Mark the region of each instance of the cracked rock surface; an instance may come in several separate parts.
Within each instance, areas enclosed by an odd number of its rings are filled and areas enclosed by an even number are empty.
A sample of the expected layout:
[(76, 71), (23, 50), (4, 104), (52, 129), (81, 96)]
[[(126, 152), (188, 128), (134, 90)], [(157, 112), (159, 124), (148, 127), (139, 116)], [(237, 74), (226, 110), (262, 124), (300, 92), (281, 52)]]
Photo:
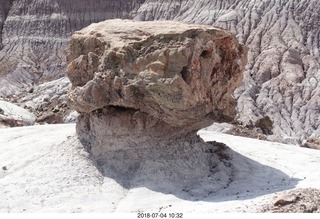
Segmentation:
[(246, 126), (252, 126), (260, 119), (268, 116), (273, 123), (272, 135), (268, 135), (268, 139), (287, 143), (302, 144), (307, 140), (313, 141), (319, 137), (319, 122), (318, 118), (319, 108), (319, 35), (318, 27), (320, 2), (315, 0), (306, 0), (300, 1), (290, 0), (286, 1), (276, 0), (266, 0), (262, 1), (250, 0), (233, 0), (229, 1), (213, 0), (187, 1), (164, 1), (148, 0), (139, 9), (135, 19), (144, 20), (165, 19), (207, 24), (225, 28), (234, 33), (240, 42), (248, 45), (248, 64), (244, 73), (243, 85), (234, 93), (237, 100), (238, 121)]
[(145, 147), (150, 141), (165, 140), (182, 137), (209, 125), (214, 121), (232, 121), (236, 115), (236, 104), (232, 95), (235, 88), (242, 82), (242, 72), (246, 62), (246, 49), (227, 31), (203, 25), (189, 25), (184, 23), (163, 21), (155, 22), (141, 22), (125, 20), (108, 20), (87, 27), (72, 36), (69, 58), (70, 62), (67, 73), (73, 85), (69, 95), (69, 105), (80, 113), (77, 131), (80, 137), (96, 155), (103, 153), (100, 149), (106, 150), (127, 147)]

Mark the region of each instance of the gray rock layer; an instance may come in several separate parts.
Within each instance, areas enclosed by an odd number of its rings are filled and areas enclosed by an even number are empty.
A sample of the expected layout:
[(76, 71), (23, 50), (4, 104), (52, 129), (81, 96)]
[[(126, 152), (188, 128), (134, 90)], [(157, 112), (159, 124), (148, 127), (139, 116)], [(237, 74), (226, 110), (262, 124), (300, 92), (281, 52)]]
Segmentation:
[(82, 0), (73, 1), (55, 0), (2, 0), (0, 3), (0, 44), (0, 76), (0, 96), (5, 96), (17, 94), (27, 88), (32, 86), (36, 83), (58, 78), (64, 74), (66, 63), (66, 50), (68, 43), (68, 39), (74, 31), (82, 28), (92, 23), (115, 17), (133, 17), (130, 15), (139, 4), (134, 1), (121, 0), (117, 1), (94, 0), (90, 1)]
[(8, 127), (25, 126), (32, 125), (35, 123), (36, 119), (35, 115), (31, 113), (27, 110), (20, 107), (14, 104), (0, 100), (0, 127), (3, 125)]
[[(319, 36), (319, 14), (320, 2), (315, 0), (265, 0), (261, 1), (249, 0), (200, 0), (196, 1), (182, 0), (109, 1), (64, 1), (60, 0), (48, 1), (14, 1), (2, 0), (0, 4), (0, 28), (3, 27), (1, 40), (4, 46), (0, 53), (0, 71), (2, 75), (0, 81), (0, 95), (11, 94), (27, 85), (31, 86), (32, 82), (42, 74), (51, 77), (61, 74), (65, 65), (64, 50), (67, 43), (66, 39), (73, 31), (98, 20), (114, 17), (132, 18), (138, 20), (145, 20), (166, 19), (214, 25), (231, 30), (237, 37), (239, 41), (248, 45), (249, 49), (249, 60), (245, 73), (242, 87), (237, 90), (235, 95), (238, 100), (238, 120), (245, 125), (255, 124), (258, 119), (269, 116), (273, 123), (273, 135), (269, 138), (290, 143), (299, 143), (306, 139), (311, 138), (315, 139), (320, 136), (320, 132), (318, 115), (319, 111)], [(37, 34), (31, 36), (32, 31)]]

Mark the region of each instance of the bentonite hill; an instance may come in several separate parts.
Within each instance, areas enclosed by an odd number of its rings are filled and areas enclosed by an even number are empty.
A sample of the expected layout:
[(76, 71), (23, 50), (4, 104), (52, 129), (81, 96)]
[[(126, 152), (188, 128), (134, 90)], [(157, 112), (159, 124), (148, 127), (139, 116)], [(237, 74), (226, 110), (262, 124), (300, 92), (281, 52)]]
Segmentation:
[[(54, 84), (44, 85), (39, 88), (37, 84), (61, 77), (65, 74), (66, 62), (66, 50), (69, 44), (69, 38), (73, 32), (82, 28), (92, 23), (111, 18), (127, 18), (137, 20), (171, 20), (184, 21), (190, 23), (207, 24), (225, 28), (231, 30), (240, 42), (248, 45), (248, 63), (245, 70), (242, 84), (234, 94), (237, 100), (237, 114), (238, 122), (248, 127), (262, 127), (264, 133), (272, 140), (302, 144), (308, 139), (316, 145), (319, 134), (319, 122), (318, 118), (319, 106), (319, 75), (319, 45), (318, 10), (320, 6), (319, 1), (313, 0), (289, 1), (273, 0), (256, 1), (246, 0), (236, 0), (224, 1), (216, 0), (182, 1), (178, 0), (168, 1), (142, 0), (110, 1), (94, 0), (90, 1), (34, 0), (2, 0), (0, 4), (0, 40), (1, 44), (0, 57), (0, 96), (12, 99), (13, 94), (17, 94), (13, 99), (33, 111), (39, 116), (43, 116), (40, 121), (62, 122), (62, 117), (66, 115), (69, 111), (65, 109), (66, 100), (65, 95), (69, 88), (70, 84), (67, 79), (62, 78)], [(268, 122), (261, 124), (257, 121), (261, 119)], [(41, 112), (50, 111), (49, 115)]]

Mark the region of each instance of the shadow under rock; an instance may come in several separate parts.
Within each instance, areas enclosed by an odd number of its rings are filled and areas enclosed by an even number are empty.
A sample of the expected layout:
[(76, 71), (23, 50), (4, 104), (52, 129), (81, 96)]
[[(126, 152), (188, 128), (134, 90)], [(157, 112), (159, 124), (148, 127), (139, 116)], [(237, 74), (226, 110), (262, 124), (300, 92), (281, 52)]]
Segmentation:
[(185, 140), (162, 143), (151, 143), (150, 147), (109, 151), (102, 157), (95, 160), (98, 169), (105, 177), (112, 178), (124, 188), (129, 189), (144, 187), (156, 192), (167, 194), (171, 194), (181, 199), (192, 201), (204, 201), (213, 202), (233, 200), (241, 200), (248, 199), (289, 189), (294, 188), (299, 180), (290, 177), (281, 171), (269, 166), (263, 165), (240, 154), (232, 150), (223, 143), (213, 142), (204, 142), (198, 135)]

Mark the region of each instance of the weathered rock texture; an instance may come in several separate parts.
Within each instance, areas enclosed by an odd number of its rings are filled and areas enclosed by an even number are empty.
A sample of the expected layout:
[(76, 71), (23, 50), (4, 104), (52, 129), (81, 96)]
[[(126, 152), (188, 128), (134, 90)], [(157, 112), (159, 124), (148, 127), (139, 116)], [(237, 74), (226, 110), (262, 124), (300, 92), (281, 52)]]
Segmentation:
[(25, 126), (32, 125), (34, 124), (36, 120), (36, 116), (29, 112), (29, 111), (9, 102), (3, 101), (0, 100), (0, 127), (10, 127)]
[(125, 0), (114, 1), (110, 0), (78, 0), (74, 1), (56, 0), (1, 0), (0, 7), (0, 97), (17, 94), (31, 87), (40, 82), (58, 78), (64, 75), (66, 64), (66, 54), (65, 50), (68, 44), (69, 38), (74, 31), (82, 28), (92, 23), (115, 17), (129, 17), (137, 6), (139, 1)]
[(104, 146), (108, 148), (119, 147), (142, 147), (144, 142), (152, 140), (175, 137), (189, 133), (193, 133), (200, 129), (209, 125), (214, 121), (232, 121), (236, 115), (236, 104), (232, 96), (234, 89), (242, 82), (242, 72), (246, 62), (246, 51), (229, 32), (208, 26), (198, 25), (190, 25), (179, 22), (160, 21), (150, 22), (138, 22), (127, 20), (108, 20), (90, 26), (75, 33), (72, 37), (69, 57), (71, 62), (68, 67), (68, 74), (73, 86), (69, 96), (71, 107), (81, 113), (77, 130), (81, 138), (92, 146), (100, 148)]
[(248, 64), (244, 73), (243, 85), (234, 93), (238, 103), (238, 121), (249, 127), (256, 124), (259, 119), (269, 116), (273, 123), (272, 134), (269, 138), (289, 143), (299, 143), (307, 139), (315, 139), (320, 136), (319, 103), (319, 44), (319, 14), (320, 2), (316, 0), (264, 0), (260, 1), (248, 0), (199, 0), (195, 1), (183, 0), (126, 0), (116, 1), (106, 0), (78, 1), (46, 0), (1, 0), (0, 5), (0, 34), (4, 47), (0, 52), (0, 72), (7, 76), (0, 76), (0, 96), (17, 92), (26, 86), (30, 86), (40, 78), (55, 77), (62, 74), (65, 65), (64, 50), (67, 46), (67, 39), (74, 30), (78, 30), (91, 23), (115, 17), (131, 18), (137, 20), (178, 20), (193, 23), (207, 24), (221, 27), (231, 30), (240, 42), (249, 46)]
[(273, 204), (268, 204), (263, 206), (259, 213), (320, 213), (320, 192), (318, 189), (310, 188), (300, 189), (294, 190), (280, 194), (280, 195), (276, 196)]
[(67, 92), (70, 90), (71, 86), (70, 80), (66, 77), (63, 77), (58, 79), (42, 83), (39, 85), (28, 89), (23, 93), (11, 96), (12, 97), (3, 98), (5, 101), (13, 103), (17, 105), (26, 109), (34, 114), (37, 118), (36, 122), (42, 124), (46, 123), (50, 124), (61, 123), (65, 122), (68, 123), (73, 121), (74, 122), (76, 118), (74, 117), (67, 118), (72, 111), (67, 104)]
[(320, 89), (319, 80), (319, 14), (320, 2), (315, 0), (304, 0), (300, 1), (292, 0), (285, 1), (275, 0), (254, 1), (250, 0), (233, 0), (229, 1), (213, 0), (187, 1), (164, 1), (148, 0), (141, 6), (135, 18), (143, 20), (164, 19), (184, 20), (188, 22), (210, 24), (231, 30), (240, 42), (249, 46), (248, 63), (244, 76), (243, 85), (234, 93), (238, 103), (238, 117), (240, 122), (248, 126), (254, 125), (256, 121), (268, 115), (273, 123), (273, 135), (269, 138), (288, 143), (300, 143), (303, 139), (320, 137), (320, 123), (318, 118), (319, 110), (319, 93)]

